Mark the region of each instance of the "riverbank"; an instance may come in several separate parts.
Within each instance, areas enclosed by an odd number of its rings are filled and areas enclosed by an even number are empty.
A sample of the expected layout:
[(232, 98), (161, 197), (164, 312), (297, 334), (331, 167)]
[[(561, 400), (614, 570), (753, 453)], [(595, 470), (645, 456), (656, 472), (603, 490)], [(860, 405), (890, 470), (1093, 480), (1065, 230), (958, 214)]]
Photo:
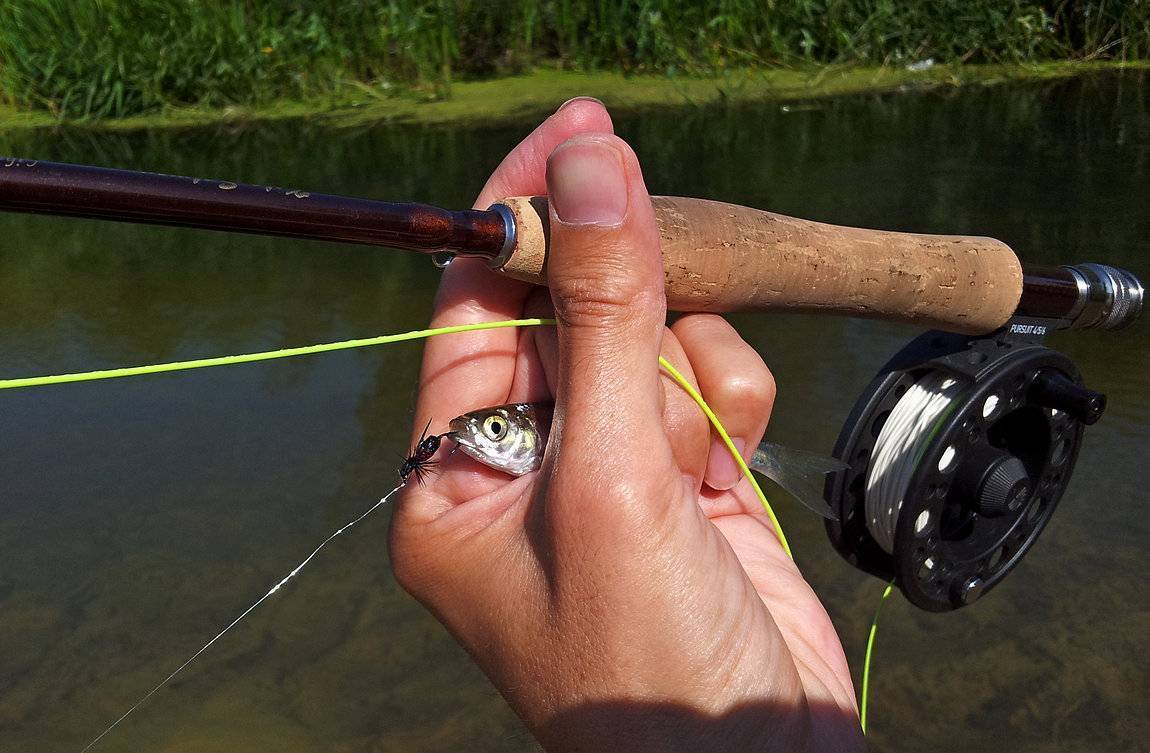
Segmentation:
[(837, 66), (732, 70), (721, 76), (702, 77), (581, 73), (542, 68), (525, 75), (453, 84), (448, 95), (434, 98), (419, 92), (394, 93), (361, 85), (350, 85), (337, 94), (305, 100), (283, 100), (264, 107), (170, 108), (155, 114), (62, 123), (47, 112), (0, 105), (0, 131), (63, 127), (119, 131), (159, 128), (183, 128), (217, 125), (246, 125), (278, 120), (305, 119), (335, 128), (356, 126), (377, 122), (440, 124), (446, 123), (497, 122), (536, 119), (570, 97), (588, 95), (600, 98), (616, 112), (668, 106), (731, 104), (771, 101), (788, 103), (846, 94), (978, 85), (982, 86), (1021, 81), (1061, 78), (1125, 69), (1150, 70), (1150, 62), (1099, 61), (1003, 65), (932, 65), (916, 68)]

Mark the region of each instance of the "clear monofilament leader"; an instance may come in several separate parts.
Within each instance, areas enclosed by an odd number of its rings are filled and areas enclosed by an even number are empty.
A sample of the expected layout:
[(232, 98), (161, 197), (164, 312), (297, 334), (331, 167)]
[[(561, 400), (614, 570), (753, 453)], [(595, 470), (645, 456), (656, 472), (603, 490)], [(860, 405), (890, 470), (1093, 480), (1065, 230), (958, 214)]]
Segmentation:
[(88, 743), (79, 753), (85, 753), (96, 745), (102, 739), (206, 651), (215, 643), (291, 580), (302, 570), (333, 540), (366, 518), (377, 509), (385, 504), (407, 483), (402, 482), (362, 513), (335, 531), (326, 538), (303, 560), (264, 594), (193, 654), (184, 662), (139, 699), (125, 712)]
[[(904, 393), (886, 420), (877, 439), (866, 481), (866, 522), (871, 535), (884, 551), (893, 554), (895, 530), (911, 479), (939, 420), (948, 413), (962, 387), (958, 380), (946, 373), (935, 371), (922, 377)], [(955, 458), (943, 456), (939, 464), (949, 464)]]

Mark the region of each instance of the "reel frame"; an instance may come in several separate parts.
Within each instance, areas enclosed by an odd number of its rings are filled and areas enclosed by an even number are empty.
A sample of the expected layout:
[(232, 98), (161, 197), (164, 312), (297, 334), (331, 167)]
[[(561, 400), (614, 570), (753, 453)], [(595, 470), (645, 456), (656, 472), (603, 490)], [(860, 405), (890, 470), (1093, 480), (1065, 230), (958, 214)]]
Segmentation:
[[(884, 366), (853, 407), (833, 452), (851, 467), (827, 481), (827, 498), (839, 519), (826, 521), (827, 534), (836, 550), (852, 565), (885, 581), (894, 580), (909, 601), (926, 611), (943, 612), (969, 605), (1000, 583), (1027, 554), (1051, 518), (1068, 485), (1082, 443), (1084, 427), (1097, 421), (1105, 407), (1105, 397), (1085, 389), (1079, 370), (1068, 357), (1041, 344), (1045, 333), (1063, 322), (1015, 319), (990, 336), (972, 337), (932, 330), (915, 339)], [(929, 371), (943, 371), (965, 385), (923, 446), (898, 515), (892, 554), (885, 551), (872, 536), (866, 521), (866, 478), (882, 424), (907, 389)]]

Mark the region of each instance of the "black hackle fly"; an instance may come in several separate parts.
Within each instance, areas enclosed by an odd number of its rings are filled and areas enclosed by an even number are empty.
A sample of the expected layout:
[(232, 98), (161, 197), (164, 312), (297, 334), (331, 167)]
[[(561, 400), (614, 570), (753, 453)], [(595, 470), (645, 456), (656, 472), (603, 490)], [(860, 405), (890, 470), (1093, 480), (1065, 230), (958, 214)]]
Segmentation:
[(406, 484), (413, 474), (418, 483), (423, 483), (432, 470), (439, 463), (431, 459), (439, 449), (442, 439), (440, 435), (426, 435), (431, 423), (430, 418), (421, 435), (420, 439), (411, 452), (403, 461), (399, 473), (401, 484)]

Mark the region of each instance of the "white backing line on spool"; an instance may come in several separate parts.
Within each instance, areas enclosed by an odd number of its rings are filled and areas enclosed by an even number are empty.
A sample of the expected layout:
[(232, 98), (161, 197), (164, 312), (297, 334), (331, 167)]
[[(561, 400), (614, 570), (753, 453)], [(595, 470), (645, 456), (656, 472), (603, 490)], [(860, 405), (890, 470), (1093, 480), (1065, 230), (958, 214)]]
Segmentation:
[[(872, 536), (884, 551), (893, 554), (895, 531), (910, 481), (926, 448), (926, 443), (932, 439), (937, 421), (946, 414), (963, 386), (958, 380), (946, 373), (937, 371), (926, 374), (908, 389), (889, 414), (877, 438), (866, 480), (865, 507), (867, 526)], [(947, 448), (939, 462), (940, 470), (944, 470), (956, 461), (954, 448)], [(929, 524), (929, 513), (923, 513), (916, 522), (917, 529), (921, 530)]]

